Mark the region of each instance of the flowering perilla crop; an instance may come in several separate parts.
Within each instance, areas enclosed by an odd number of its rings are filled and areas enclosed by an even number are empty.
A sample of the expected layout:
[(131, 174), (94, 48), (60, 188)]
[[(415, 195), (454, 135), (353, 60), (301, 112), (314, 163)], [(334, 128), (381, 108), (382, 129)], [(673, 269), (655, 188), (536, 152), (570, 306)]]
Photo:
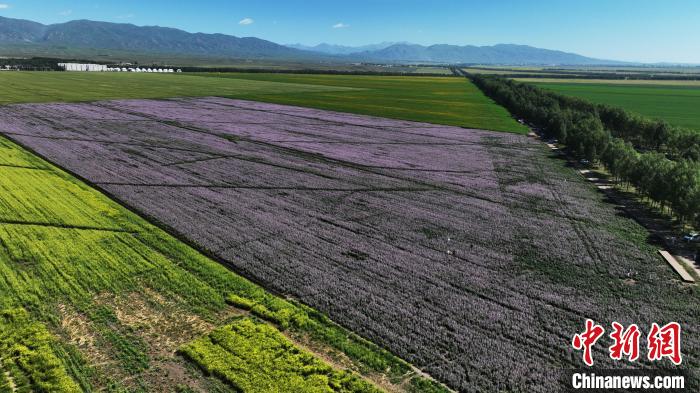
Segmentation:
[[(552, 392), (560, 387), (560, 369), (579, 367), (582, 353), (572, 348), (572, 332), (581, 332), (582, 317), (598, 322), (607, 329), (590, 354), (596, 366), (614, 367), (621, 362), (595, 352), (617, 332), (608, 321), (623, 321), (614, 355), (632, 360), (637, 339), (642, 352), (632, 368), (652, 363), (643, 353), (647, 331), (628, 330), (634, 321), (644, 328), (653, 321), (677, 321), (683, 324), (683, 366), (700, 367), (699, 291), (684, 290), (681, 302), (673, 274), (646, 243), (649, 234), (631, 220), (623, 217), (575, 172), (551, 155), (541, 144), (524, 136), (221, 98), (192, 99), (111, 101), (89, 104), (61, 104), (0, 107), (0, 131), (82, 177), (253, 279), (328, 314), (332, 319), (420, 367), (457, 390), (467, 392), (500, 391)], [(659, 326), (654, 356), (669, 357), (669, 330)], [(592, 336), (580, 336), (582, 349)]]

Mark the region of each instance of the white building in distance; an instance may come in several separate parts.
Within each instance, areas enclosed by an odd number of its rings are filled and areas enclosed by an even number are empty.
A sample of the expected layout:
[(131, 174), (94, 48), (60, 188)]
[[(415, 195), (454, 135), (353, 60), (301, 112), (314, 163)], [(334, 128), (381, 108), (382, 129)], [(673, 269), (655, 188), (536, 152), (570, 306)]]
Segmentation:
[(67, 71), (71, 71), (94, 72), (104, 72), (108, 71), (108, 67), (106, 65), (96, 64), (69, 63), (59, 63), (58, 66), (63, 68)]
[[(66, 71), (98, 72), (138, 72), (161, 73), (170, 73), (175, 72), (174, 69), (141, 68), (109, 67), (105, 65), (95, 64), (67, 63), (59, 63), (58, 66), (63, 68)], [(177, 72), (182, 72), (178, 68)]]

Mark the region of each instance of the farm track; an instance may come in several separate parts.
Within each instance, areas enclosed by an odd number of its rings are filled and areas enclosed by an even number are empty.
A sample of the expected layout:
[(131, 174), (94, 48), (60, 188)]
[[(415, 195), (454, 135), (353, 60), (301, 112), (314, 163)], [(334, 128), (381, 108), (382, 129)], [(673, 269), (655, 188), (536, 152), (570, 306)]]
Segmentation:
[[(88, 181), (226, 265), (281, 295), (293, 297), (325, 312), (345, 326), (396, 353), (459, 390), (469, 392), (503, 389), (548, 392), (560, 387), (557, 370), (579, 364), (569, 347), (570, 338), (586, 317), (604, 320), (639, 317), (662, 319), (668, 315), (664, 305), (676, 288), (659, 287), (657, 276), (666, 277), (653, 254), (600, 226), (606, 221), (613, 225), (628, 225), (595, 199), (585, 183), (565, 183), (565, 176), (557, 173), (559, 163), (546, 157), (538, 145), (524, 137), (439, 126), (414, 124), (313, 110), (313, 115), (295, 116), (304, 109), (258, 104), (220, 99), (144, 101), (54, 106), (53, 121), (45, 125), (23, 123), (38, 108), (17, 106), (7, 135)], [(109, 118), (145, 116), (148, 121), (131, 121), (127, 128), (69, 115), (97, 107)], [(642, 279), (630, 290), (616, 278), (616, 270), (636, 269)], [(247, 126), (252, 117), (286, 118)], [(626, 307), (613, 307), (609, 296), (622, 296)], [(533, 252), (530, 261), (517, 259), (523, 249)], [(518, 363), (512, 354), (529, 358), (531, 363)], [(610, 366), (601, 352), (596, 354), (604, 366)], [(640, 298), (650, 299), (646, 305), (631, 303)], [(692, 352), (698, 343), (691, 339), (687, 344)], [(62, 114), (74, 119), (62, 125)], [(304, 134), (304, 142), (288, 137)], [(206, 121), (215, 117), (228, 119), (215, 122)], [(529, 375), (538, 374), (536, 386)]]
[(23, 169), (34, 170), (48, 170), (47, 168), (37, 167), (28, 166), (16, 165), (4, 164), (0, 164), (0, 167), (9, 168)]
[[(565, 218), (569, 221), (571, 226), (576, 232), (580, 239), (584, 242), (586, 250), (598, 273), (603, 274), (604, 272), (601, 267), (601, 265), (604, 261), (603, 257), (595, 246), (594, 242), (589, 238), (588, 234), (580, 221), (568, 214), (568, 207), (557, 188), (549, 185), (549, 189), (552, 195), (558, 203), (559, 211), (563, 212)], [(540, 163), (537, 163), (537, 168), (544, 173), (544, 169)]]
[(9, 225), (32, 226), (37, 226), (42, 227), (63, 229), (76, 230), (96, 231), (105, 232), (125, 233), (134, 234), (138, 232), (120, 228), (109, 228), (90, 226), (73, 225), (61, 223), (37, 222), (14, 220), (0, 219), (0, 225)]

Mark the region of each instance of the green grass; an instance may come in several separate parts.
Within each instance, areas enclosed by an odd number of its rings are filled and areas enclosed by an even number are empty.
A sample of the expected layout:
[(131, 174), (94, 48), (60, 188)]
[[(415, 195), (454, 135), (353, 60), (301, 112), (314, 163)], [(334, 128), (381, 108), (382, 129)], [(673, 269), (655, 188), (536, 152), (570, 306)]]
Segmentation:
[[(10, 379), (33, 385), (55, 381), (71, 386), (77, 383), (85, 390), (128, 391), (167, 391), (176, 389), (158, 378), (161, 363), (179, 361), (162, 354), (175, 352), (177, 342), (184, 343), (201, 334), (201, 323), (217, 326), (227, 323), (227, 314), (251, 311), (289, 334), (309, 338), (317, 345), (344, 354), (353, 362), (353, 368), (363, 372), (382, 375), (398, 383), (409, 382), (411, 386), (431, 384), (412, 373), (408, 364), (375, 345), (349, 332), (311, 308), (273, 295), (201, 254), (83, 183), (4, 138), (0, 138), (0, 278), (0, 312), (7, 316), (27, 312), (21, 321), (41, 338), (32, 349), (41, 352), (41, 362), (25, 362), (24, 368), (9, 367)], [(0, 332), (0, 346), (14, 346), (25, 337)], [(0, 376), (0, 389), (8, 389), (7, 376)], [(6, 361), (7, 351), (0, 349), (0, 358)], [(56, 356), (43, 343), (51, 343)], [(70, 377), (58, 378), (63, 371)], [(79, 320), (79, 329), (72, 325)]]
[(618, 106), (633, 112), (652, 118), (665, 120), (673, 125), (700, 130), (700, 86), (687, 84), (683, 85), (631, 83), (626, 84), (606, 83), (587, 83), (569, 82), (561, 83), (537, 82), (531, 81), (530, 83), (562, 94), (574, 96), (588, 100), (592, 102)]
[(50, 102), (68, 102), (139, 98), (164, 98), (184, 96), (247, 96), (255, 93), (270, 92), (303, 94), (322, 91), (332, 92), (352, 90), (346, 87), (319, 86), (289, 83), (280, 83), (250, 80), (204, 79), (188, 74), (98, 73), (67, 72), (0, 72), (0, 104)]
[(239, 73), (217, 74), (159, 74), (103, 73), (25, 72), (0, 72), (0, 104), (39, 102), (71, 102), (115, 99), (214, 96), (248, 99), (408, 120), (510, 132), (526, 133), (527, 129), (512, 119), (506, 110), (492, 102), (465, 78), (404, 76), (398, 77), (282, 74), (247, 74)]
[(180, 351), (207, 372), (225, 381), (238, 391), (255, 392), (329, 392), (355, 392), (380, 393), (379, 389), (350, 372), (337, 370), (315, 357), (310, 353), (300, 349), (276, 329), (270, 325), (258, 322), (250, 318), (241, 318), (226, 326), (219, 328), (207, 335), (184, 346)]
[(527, 129), (515, 121), (504, 108), (500, 107), (484, 96), (478, 88), (463, 78), (429, 77), (359, 76), (281, 74), (249, 74), (239, 73), (217, 74), (198, 74), (222, 80), (226, 79), (290, 83), (328, 87), (337, 86), (360, 89), (347, 91), (321, 92), (302, 94), (269, 92), (251, 95), (252, 99), (261, 101), (378, 116), (399, 119), (509, 132), (526, 133)]

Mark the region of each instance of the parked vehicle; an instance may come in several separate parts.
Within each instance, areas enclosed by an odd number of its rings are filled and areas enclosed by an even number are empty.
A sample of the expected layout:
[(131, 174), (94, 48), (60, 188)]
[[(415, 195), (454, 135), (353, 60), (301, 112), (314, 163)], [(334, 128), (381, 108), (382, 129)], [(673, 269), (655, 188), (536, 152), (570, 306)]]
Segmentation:
[(700, 234), (693, 232), (694, 233), (689, 233), (684, 236), (683, 239), (686, 242), (700, 242)]

